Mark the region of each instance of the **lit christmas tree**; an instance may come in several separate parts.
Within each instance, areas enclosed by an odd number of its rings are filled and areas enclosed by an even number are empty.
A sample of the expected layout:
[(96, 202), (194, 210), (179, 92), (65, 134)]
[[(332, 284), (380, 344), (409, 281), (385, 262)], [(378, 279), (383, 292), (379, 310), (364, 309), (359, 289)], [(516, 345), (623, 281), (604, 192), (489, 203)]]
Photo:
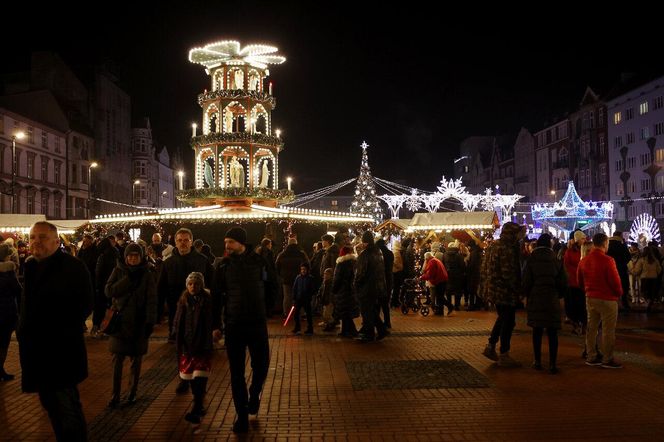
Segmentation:
[(361, 146), (363, 150), (362, 155), (362, 160), (360, 172), (355, 191), (355, 197), (350, 209), (351, 213), (366, 215), (370, 216), (377, 220), (382, 219), (383, 214), (376, 196), (376, 192), (368, 161), (367, 148), (370, 146), (364, 141)]

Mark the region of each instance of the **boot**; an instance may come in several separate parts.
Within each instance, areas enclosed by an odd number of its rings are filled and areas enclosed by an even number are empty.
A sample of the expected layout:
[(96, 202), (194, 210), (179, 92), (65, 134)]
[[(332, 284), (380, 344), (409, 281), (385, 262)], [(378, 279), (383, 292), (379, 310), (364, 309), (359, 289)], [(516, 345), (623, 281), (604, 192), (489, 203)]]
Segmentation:
[(249, 425), (248, 416), (247, 414), (243, 414), (241, 415), (237, 415), (234, 423), (232, 427), (232, 431), (235, 433), (247, 433), (249, 430)]
[(493, 361), (498, 361), (499, 357), (495, 350), (496, 344), (494, 344), (488, 343), (485, 347), (482, 354), (489, 359)]
[(189, 389), (189, 381), (182, 379), (181, 378), (178, 385), (176, 388), (176, 394), (182, 394), (186, 393)]

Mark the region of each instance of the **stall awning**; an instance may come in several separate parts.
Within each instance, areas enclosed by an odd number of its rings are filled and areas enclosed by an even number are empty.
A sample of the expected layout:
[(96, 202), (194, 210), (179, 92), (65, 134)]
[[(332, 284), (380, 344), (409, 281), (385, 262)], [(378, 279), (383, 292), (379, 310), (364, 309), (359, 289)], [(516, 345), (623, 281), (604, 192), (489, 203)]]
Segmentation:
[(376, 231), (380, 231), (391, 227), (401, 231), (405, 231), (411, 223), (411, 219), (400, 219), (392, 218), (394, 219), (389, 219), (383, 222), (374, 229)]
[(499, 226), (499, 221), (495, 212), (439, 212), (435, 213), (416, 213), (407, 229), (408, 232), (417, 231), (425, 231), (464, 230), (468, 229), (477, 230), (493, 230)]

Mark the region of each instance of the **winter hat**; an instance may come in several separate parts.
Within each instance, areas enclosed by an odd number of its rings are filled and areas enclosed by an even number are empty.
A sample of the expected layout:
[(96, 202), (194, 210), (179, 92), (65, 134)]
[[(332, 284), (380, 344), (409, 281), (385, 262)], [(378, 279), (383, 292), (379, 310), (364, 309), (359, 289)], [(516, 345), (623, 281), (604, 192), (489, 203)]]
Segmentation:
[(11, 256), (14, 252), (14, 250), (9, 244), (5, 243), (1, 244), (0, 245), (0, 262), (4, 261), (5, 260), (7, 256)]
[[(548, 234), (545, 233), (541, 235), (540, 236), (537, 241), (536, 244), (537, 247), (545, 247), (550, 248), (551, 246), (552, 236)], [(575, 233), (575, 237), (576, 239), (576, 235)]]
[(247, 234), (245, 230), (243, 228), (239, 227), (231, 227), (226, 233), (225, 238), (230, 238), (238, 242), (243, 245), (245, 245), (247, 240)]
[(574, 232), (574, 238), (575, 242), (579, 242), (582, 239), (586, 239), (586, 235), (580, 230), (578, 230)]
[(192, 281), (200, 283), (202, 287), (205, 287), (205, 283), (203, 274), (199, 272), (193, 272), (188, 275), (188, 276), (186, 280), (186, 284), (187, 284), (191, 281)]
[(333, 236), (329, 234), (324, 234), (326, 235), (321, 236), (321, 241), (326, 241), (332, 244), (335, 242)]
[(126, 258), (129, 254), (138, 254), (142, 260), (144, 254), (143, 249), (140, 245), (133, 243), (126, 246), (124, 253), (124, 257)]
[(430, 259), (434, 257), (434, 255), (430, 252), (426, 252), (424, 255), (425, 260), (428, 259)]
[(368, 230), (363, 233), (361, 238), (362, 242), (362, 243), (366, 243), (370, 245), (373, 245), (374, 243), (374, 233)]

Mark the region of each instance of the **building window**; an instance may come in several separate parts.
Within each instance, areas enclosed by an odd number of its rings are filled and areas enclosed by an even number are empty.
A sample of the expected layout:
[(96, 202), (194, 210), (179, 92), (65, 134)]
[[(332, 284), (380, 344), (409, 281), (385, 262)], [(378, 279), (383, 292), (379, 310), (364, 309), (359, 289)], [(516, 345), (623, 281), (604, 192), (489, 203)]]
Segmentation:
[(616, 195), (618, 196), (622, 196), (624, 195), (623, 184), (622, 182), (618, 182), (620, 183), (616, 183)]
[(629, 157), (627, 160), (627, 168), (630, 169), (636, 167), (636, 157)]
[(655, 124), (655, 136), (658, 136), (664, 134), (664, 122), (660, 122)]
[(336, 207), (338, 206), (338, 200), (331, 200), (331, 206)]
[(55, 136), (54, 147), (55, 152), (57, 153), (61, 153), (60, 146), (60, 138), (59, 136)]
[(599, 168), (599, 174), (600, 184), (604, 186), (605, 184), (606, 186), (606, 175), (607, 177), (606, 170), (606, 166), (605, 164), (601, 164)]
[(34, 214), (35, 212), (34, 203), (35, 205), (35, 198), (34, 191), (30, 190), (27, 193), (27, 213), (30, 214)]
[(633, 119), (634, 115), (634, 109), (632, 108), (627, 108), (625, 112), (625, 120), (629, 120)]
[(88, 169), (84, 166), (81, 166), (81, 183), (87, 185), (88, 183), (88, 170), (85, 169)]
[(599, 108), (598, 125), (599, 127), (603, 127), (604, 125), (604, 111), (603, 107), (601, 107)]
[(642, 102), (639, 107), (639, 114), (642, 115), (648, 113), (648, 102), (646, 101), (644, 102)]
[(54, 217), (57, 219), (61, 219), (62, 217), (61, 205), (62, 203), (62, 196), (58, 195), (54, 197)]
[(72, 174), (70, 181), (72, 184), (77, 183), (78, 179), (77, 172), (78, 170), (76, 165), (74, 163), (71, 168)]
[(28, 141), (30, 144), (34, 144), (34, 128), (30, 126), (28, 126)]
[(590, 111), (589, 116), (589, 121), (590, 127), (592, 130), (595, 126), (594, 116), (594, 112), (592, 111)]
[(664, 162), (664, 148), (659, 148), (655, 150), (656, 162)]
[(46, 131), (42, 131), (41, 135), (42, 141), (42, 147), (44, 148), (48, 148), (48, 135)]
[(4, 116), (0, 114), (0, 134), (4, 134)]
[(644, 191), (649, 191), (650, 189), (650, 180), (648, 179), (642, 179), (641, 182), (641, 190)]
[(658, 191), (660, 191), (664, 190), (664, 175), (658, 175), (656, 178), (656, 187)]
[(60, 175), (61, 167), (61, 163), (56, 161), (55, 163), (54, 161), (54, 182), (55, 184), (60, 185), (61, 183)]
[(626, 134), (626, 144), (631, 144), (635, 142), (634, 132), (630, 132)]
[(617, 160), (616, 162), (616, 166), (615, 171), (618, 172), (622, 171), (623, 169), (623, 161), (621, 160)]
[(146, 176), (146, 162), (144, 161), (136, 161), (134, 164), (134, 175), (142, 177)]
[(34, 178), (34, 165), (35, 155), (30, 153), (28, 153), (27, 158), (27, 178), (32, 179)]
[(656, 110), (661, 108), (664, 107), (664, 96), (660, 96), (653, 99), (653, 110)]
[(650, 164), (651, 163), (650, 158), (650, 153), (644, 153), (646, 154), (641, 154), (640, 157), (641, 166), (645, 166)]
[(619, 136), (614, 138), (614, 148), (618, 148), (622, 147), (623, 143), (622, 136)]
[(645, 140), (649, 138), (649, 127), (644, 127), (640, 129), (641, 140)]
[(636, 182), (634, 181), (628, 181), (628, 188), (630, 193), (635, 193), (636, 191)]
[(42, 191), (41, 194), (41, 213), (45, 215), (48, 215), (49, 211), (48, 202), (49, 204), (49, 195), (46, 191)]
[(636, 216), (637, 211), (637, 207), (633, 206), (630, 206), (629, 209), (629, 218), (635, 218)]
[(46, 157), (42, 157), (41, 160), (41, 179), (44, 183), (48, 181), (48, 158)]

